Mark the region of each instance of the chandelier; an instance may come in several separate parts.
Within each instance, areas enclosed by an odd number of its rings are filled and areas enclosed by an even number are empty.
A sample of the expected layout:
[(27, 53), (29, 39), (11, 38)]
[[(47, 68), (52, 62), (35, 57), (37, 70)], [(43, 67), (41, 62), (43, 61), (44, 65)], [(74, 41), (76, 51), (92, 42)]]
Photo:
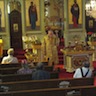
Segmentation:
[(86, 7), (85, 5), (86, 12), (86, 16), (93, 16), (91, 17), (96, 18), (96, 0), (86, 0)]

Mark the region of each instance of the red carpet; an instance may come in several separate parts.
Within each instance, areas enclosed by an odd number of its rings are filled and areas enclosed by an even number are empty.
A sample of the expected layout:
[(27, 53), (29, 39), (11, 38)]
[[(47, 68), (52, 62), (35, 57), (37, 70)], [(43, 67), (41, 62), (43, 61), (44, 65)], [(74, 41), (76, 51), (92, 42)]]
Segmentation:
[(67, 70), (64, 69), (62, 70), (61, 70), (59, 74), (59, 78), (73, 78), (73, 73), (69, 73), (65, 71)]
[(55, 70), (59, 68), (60, 72), (59, 73), (59, 78), (73, 78), (73, 73), (66, 72), (66, 69), (64, 69), (64, 64), (57, 64), (59, 65), (55, 65), (54, 68)]

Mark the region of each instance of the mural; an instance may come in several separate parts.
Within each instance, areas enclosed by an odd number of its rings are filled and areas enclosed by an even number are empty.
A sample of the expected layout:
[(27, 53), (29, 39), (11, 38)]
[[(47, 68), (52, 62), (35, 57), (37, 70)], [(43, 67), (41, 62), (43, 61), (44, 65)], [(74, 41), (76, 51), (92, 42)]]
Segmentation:
[(64, 13), (64, 0), (49, 0), (51, 1), (45, 0), (44, 4), (45, 6), (45, 11), (44, 9), (45, 13), (45, 26), (47, 26), (48, 28), (48, 26), (54, 29), (60, 29), (64, 30), (64, 14), (61, 13)]
[(0, 1), (0, 32), (5, 32), (5, 12), (4, 5), (4, 1)]
[(82, 27), (82, 0), (68, 0), (68, 11), (69, 25), (69, 29), (83, 28)]
[(26, 29), (27, 31), (36, 30), (40, 30), (40, 0), (25, 0), (25, 11), (26, 13), (25, 14), (26, 18), (25, 16), (26, 20)]

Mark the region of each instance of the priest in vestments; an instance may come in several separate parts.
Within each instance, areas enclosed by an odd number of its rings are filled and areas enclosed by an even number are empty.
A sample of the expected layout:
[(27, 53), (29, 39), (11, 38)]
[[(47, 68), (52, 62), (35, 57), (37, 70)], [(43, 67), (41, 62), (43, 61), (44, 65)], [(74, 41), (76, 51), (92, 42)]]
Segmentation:
[(42, 50), (43, 58), (45, 55), (48, 60), (48, 62), (49, 66), (53, 65), (58, 64), (58, 52), (57, 47), (59, 44), (59, 40), (58, 36), (57, 36), (52, 32), (54, 31), (50, 29), (49, 31), (48, 29), (48, 34), (45, 36), (44, 37), (42, 44)]

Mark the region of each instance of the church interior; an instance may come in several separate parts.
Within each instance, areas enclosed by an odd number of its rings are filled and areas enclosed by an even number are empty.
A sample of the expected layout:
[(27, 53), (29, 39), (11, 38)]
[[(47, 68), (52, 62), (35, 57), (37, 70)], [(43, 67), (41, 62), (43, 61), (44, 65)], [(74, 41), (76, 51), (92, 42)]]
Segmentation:
[[(96, 60), (96, 4), (96, 0), (0, 0), (0, 95), (3, 96), (59, 96), (96, 96)], [(23, 64), (29, 63), (27, 65), (32, 69), (36, 69), (38, 67), (38, 63), (39, 63), (42, 62), (44, 69), (50, 73), (50, 79), (43, 80), (35, 79), (37, 80), (32, 80), (32, 75), (34, 75), (30, 73), (24, 74), (17, 74), (17, 70), (19, 70)], [(84, 64), (82, 63), (86, 61), (90, 62), (89, 63), (89, 69), (87, 70), (91, 69), (92, 73), (91, 77), (86, 78), (82, 76), (82, 78), (73, 78), (74, 74), (78, 68), (82, 68)], [(8, 49), (10, 49), (11, 48), (15, 49), (14, 50), (14, 57), (18, 58), (18, 63), (10, 62), (12, 63), (2, 63), (3, 57), (5, 57), (10, 54), (8, 54)]]

